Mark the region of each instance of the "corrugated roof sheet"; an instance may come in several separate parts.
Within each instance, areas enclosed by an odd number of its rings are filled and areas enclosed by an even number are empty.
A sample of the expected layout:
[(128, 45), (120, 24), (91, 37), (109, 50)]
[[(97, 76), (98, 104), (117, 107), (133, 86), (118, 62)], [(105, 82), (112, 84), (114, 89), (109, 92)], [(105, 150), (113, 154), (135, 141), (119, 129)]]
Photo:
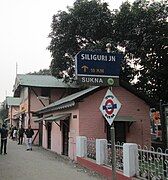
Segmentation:
[(6, 105), (11, 106), (19, 106), (21, 102), (21, 98), (13, 97), (8, 97), (10, 96), (6, 97)]
[(64, 114), (60, 114), (43, 119), (46, 121), (56, 121), (63, 120), (71, 115), (70, 113), (66, 113)]
[(43, 117), (39, 118), (33, 118), (34, 120), (34, 122), (38, 122), (43, 121)]
[(59, 109), (63, 109), (71, 107), (75, 105), (75, 101), (74, 100), (94, 90), (98, 88), (100, 86), (93, 86), (95, 87), (91, 87), (89, 88), (78, 92), (63, 98), (43, 108), (36, 112), (40, 114), (41, 113), (48, 112)]
[(49, 75), (40, 75), (24, 74), (19, 74), (16, 76), (15, 83), (13, 91), (15, 91), (18, 87), (19, 86), (23, 86), (40, 87), (56, 87), (69, 88), (67, 87), (72, 88), (77, 88), (77, 85), (74, 83), (66, 83), (62, 80), (64, 79), (59, 79), (53, 76)]

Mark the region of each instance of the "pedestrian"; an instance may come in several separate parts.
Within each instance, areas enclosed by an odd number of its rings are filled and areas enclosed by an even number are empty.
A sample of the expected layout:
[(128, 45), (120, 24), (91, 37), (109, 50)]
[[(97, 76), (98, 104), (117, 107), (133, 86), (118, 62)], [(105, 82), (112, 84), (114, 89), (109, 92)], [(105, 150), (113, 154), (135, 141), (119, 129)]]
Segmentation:
[(22, 146), (24, 134), (25, 130), (21, 124), (21, 126), (18, 131), (18, 137), (19, 135), (18, 140), (19, 140), (18, 145), (21, 144)]
[(30, 123), (28, 126), (28, 130), (27, 128), (25, 132), (27, 139), (27, 151), (30, 150), (32, 150), (32, 137), (34, 134), (33, 128), (32, 130)]
[(16, 141), (17, 139), (17, 130), (16, 125), (13, 129), (13, 140)]
[(0, 154), (2, 154), (4, 149), (4, 155), (5, 154), (7, 154), (7, 143), (8, 131), (5, 124), (3, 124), (1, 130), (0, 128), (1, 138), (1, 149)]

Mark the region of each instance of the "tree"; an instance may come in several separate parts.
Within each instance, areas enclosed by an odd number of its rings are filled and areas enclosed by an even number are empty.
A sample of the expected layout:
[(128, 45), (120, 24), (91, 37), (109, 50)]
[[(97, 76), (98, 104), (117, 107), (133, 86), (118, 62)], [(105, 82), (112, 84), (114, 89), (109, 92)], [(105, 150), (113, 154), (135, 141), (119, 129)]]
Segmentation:
[(83, 49), (96, 50), (94, 49), (104, 50), (107, 42), (112, 42), (113, 36), (113, 31), (112, 27), (114, 19), (113, 15), (109, 9), (107, 3), (102, 3), (97, 0), (87, 1), (89, 0), (77, 0), (72, 8), (68, 7), (68, 12), (62, 11), (58, 12), (57, 14), (53, 16), (51, 27), (51, 32), (48, 36), (52, 39), (48, 48), (51, 53), (52, 58), (51, 67), (50, 65), (52, 75), (59, 77), (61, 76), (63, 71), (67, 71), (71, 77), (73, 74), (74, 59), (73, 58), (76, 53)]
[(119, 10), (114, 11), (110, 11), (107, 3), (102, 3), (98, 0), (77, 0), (74, 4), (72, 8), (69, 7), (67, 12), (63, 11), (58, 12), (57, 14), (53, 16), (51, 27), (51, 32), (48, 37), (52, 39), (47, 49), (51, 52), (52, 60), (50, 67), (52, 75), (59, 77), (62, 77), (62, 72), (67, 71), (72, 77), (73, 73), (74, 59), (73, 60), (74, 55), (82, 49), (97, 50), (105, 51), (106, 44), (110, 42), (113, 46), (113, 51), (118, 51), (119, 47), (124, 52), (124, 59), (120, 79), (130, 83), (131, 85), (134, 84), (135, 88), (149, 97), (149, 98), (154, 99), (158, 102), (161, 99), (168, 99), (168, 68), (167, 63), (168, 35), (167, 37), (168, 29), (168, 10), (167, 1), (150, 2), (143, 0), (136, 1), (132, 4), (126, 2), (122, 4)]
[[(119, 10), (116, 14), (115, 24), (116, 34), (118, 34), (117, 39), (118, 44), (125, 48), (125, 62), (126, 65), (129, 61), (135, 68), (131, 73), (132, 81), (136, 74), (137, 78), (137, 82), (134, 82), (137, 90), (143, 92), (152, 99), (155, 99), (158, 103), (160, 99), (168, 100), (168, 88), (167, 90), (168, 82), (168, 68), (167, 63), (168, 41), (168, 7), (167, 1), (152, 2), (144, 1), (135, 1), (132, 6), (127, 2), (122, 5)], [(125, 72), (124, 70), (121, 78), (125, 80)], [(126, 71), (128, 74), (128, 69)]]
[(51, 75), (51, 73), (50, 69), (40, 69), (37, 73), (36, 71), (32, 73), (31, 72), (27, 74), (40, 75)]
[(4, 120), (5, 119), (8, 117), (8, 109), (3, 105), (2, 107), (1, 105), (0, 112), (0, 119)]

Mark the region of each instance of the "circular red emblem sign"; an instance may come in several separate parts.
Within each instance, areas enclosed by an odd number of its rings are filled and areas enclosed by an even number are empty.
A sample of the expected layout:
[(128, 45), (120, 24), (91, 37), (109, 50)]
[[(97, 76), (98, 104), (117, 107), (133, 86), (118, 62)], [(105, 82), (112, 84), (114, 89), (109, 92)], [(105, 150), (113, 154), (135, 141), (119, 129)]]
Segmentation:
[(113, 99), (108, 99), (105, 103), (105, 110), (108, 115), (111, 115), (112, 114), (114, 110), (113, 105), (114, 104), (112, 100)]

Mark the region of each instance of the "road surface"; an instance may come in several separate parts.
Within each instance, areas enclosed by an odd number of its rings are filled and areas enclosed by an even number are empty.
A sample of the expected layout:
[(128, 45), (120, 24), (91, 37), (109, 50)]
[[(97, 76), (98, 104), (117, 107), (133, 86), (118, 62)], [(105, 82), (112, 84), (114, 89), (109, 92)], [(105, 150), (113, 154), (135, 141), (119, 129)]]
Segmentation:
[(26, 151), (26, 146), (24, 145), (17, 145), (17, 142), (10, 139), (8, 139), (7, 151), (7, 155), (0, 155), (0, 180), (97, 180), (104, 179), (104, 178), (93, 172), (89, 171), (84, 168), (81, 167), (75, 163), (62, 156), (57, 155), (57, 154), (37, 146), (33, 146), (33, 151)]

